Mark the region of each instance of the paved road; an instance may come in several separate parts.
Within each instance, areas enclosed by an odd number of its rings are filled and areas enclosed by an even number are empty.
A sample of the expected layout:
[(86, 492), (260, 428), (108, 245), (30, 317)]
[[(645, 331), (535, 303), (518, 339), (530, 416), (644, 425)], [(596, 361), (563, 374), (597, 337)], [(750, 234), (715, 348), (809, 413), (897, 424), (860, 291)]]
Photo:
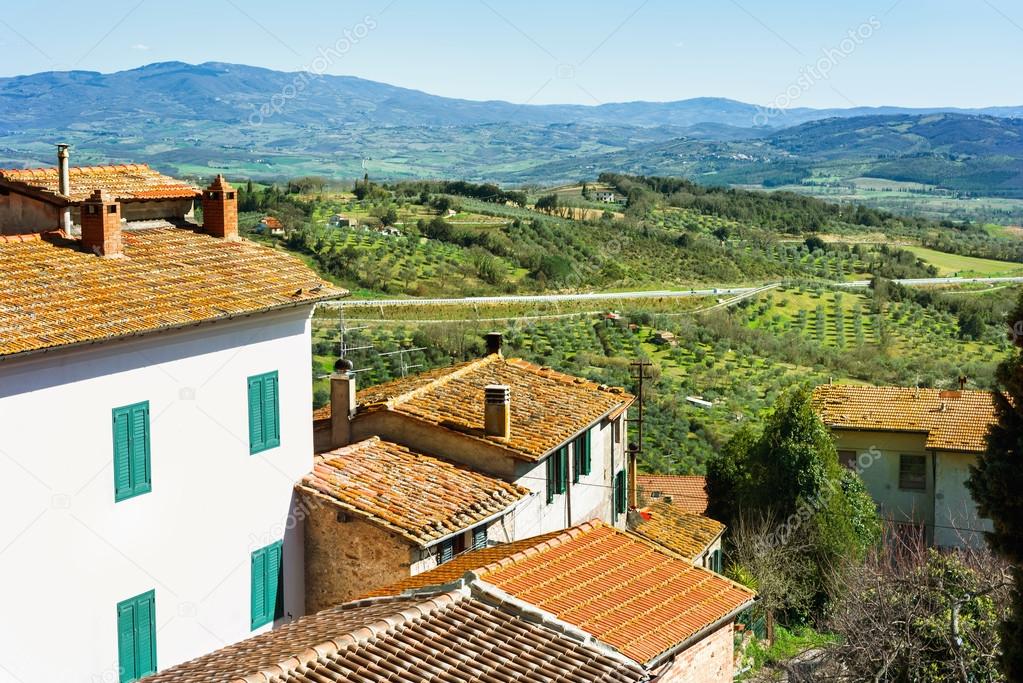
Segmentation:
[[(545, 303), (697, 297), (751, 295), (777, 287), (783, 283), (778, 282), (756, 287), (728, 287), (703, 289), (620, 292), (596, 292), (571, 294), (521, 295), (453, 298), (360, 299), (349, 299), (327, 302), (323, 305), (353, 307), (453, 305), (531, 303)], [(904, 286), (936, 286), (954, 284), (1023, 283), (1023, 277), (1007, 277), (967, 278), (948, 277), (936, 278), (901, 279), (893, 281)], [(823, 283), (850, 288), (869, 288), (870, 280)]]

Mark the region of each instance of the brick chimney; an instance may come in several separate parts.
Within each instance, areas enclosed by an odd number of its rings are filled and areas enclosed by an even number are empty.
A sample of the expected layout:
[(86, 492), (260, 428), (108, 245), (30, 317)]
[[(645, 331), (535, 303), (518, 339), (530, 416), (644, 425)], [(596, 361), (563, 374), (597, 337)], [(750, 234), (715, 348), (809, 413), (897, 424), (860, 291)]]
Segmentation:
[(229, 240), (238, 240), (238, 230), (237, 196), (235, 188), (228, 183), (223, 175), (218, 175), (211, 185), (203, 193), (202, 202), (204, 225), (205, 231), (212, 236)]
[(485, 335), (486, 351), (487, 355), (490, 355), (500, 353), (503, 343), (503, 335), (499, 332), (490, 332)]
[[(70, 197), (69, 144), (57, 144), (58, 170), (58, 190), (60, 194), (66, 197)], [(60, 229), (70, 236), (72, 228), (71, 210), (70, 206), (66, 206), (61, 210)]]
[(82, 247), (104, 257), (122, 256), (123, 251), (120, 208), (119, 203), (103, 190), (97, 190), (81, 205), (81, 241)]
[(506, 439), (510, 437), (511, 428), (510, 405), (510, 387), (506, 385), (487, 385), (484, 390), (485, 398), (485, 422), (484, 429), (486, 435)]
[(335, 362), (334, 371), (330, 378), (331, 392), (330, 398), (331, 412), (331, 448), (337, 448), (348, 445), (352, 442), (352, 427), (351, 423), (357, 409), (356, 388), (356, 380), (351, 361), (343, 358)]

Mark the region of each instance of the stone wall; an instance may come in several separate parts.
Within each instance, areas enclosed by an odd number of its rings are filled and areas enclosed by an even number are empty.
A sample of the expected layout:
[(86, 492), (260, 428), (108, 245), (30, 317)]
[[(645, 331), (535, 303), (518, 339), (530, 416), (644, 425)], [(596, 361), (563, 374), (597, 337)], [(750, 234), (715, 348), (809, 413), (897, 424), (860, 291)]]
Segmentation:
[(413, 548), (408, 541), (350, 513), (342, 513), (342, 517), (348, 521), (339, 521), (339, 508), (313, 500), (308, 506), (311, 510), (305, 524), (305, 566), (306, 612), (310, 614), (362, 596), (370, 591), (390, 584), (410, 576)]

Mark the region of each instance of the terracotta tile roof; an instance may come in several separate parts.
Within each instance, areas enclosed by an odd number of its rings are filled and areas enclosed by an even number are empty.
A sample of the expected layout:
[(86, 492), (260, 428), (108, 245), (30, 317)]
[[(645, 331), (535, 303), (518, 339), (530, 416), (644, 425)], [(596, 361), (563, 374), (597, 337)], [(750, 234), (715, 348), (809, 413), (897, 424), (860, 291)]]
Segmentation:
[(411, 599), (361, 601), (332, 608), (145, 678), (146, 683), (448, 683), (467, 681), (482, 683), (540, 682), (577, 683), (639, 683), (650, 680), (647, 674), (639, 667), (505, 611), (470, 598), (458, 591)]
[(708, 503), (707, 493), (705, 489), (706, 481), (705, 476), (677, 475), (651, 475), (641, 474), (636, 477), (638, 492), (642, 504), (651, 504), (670, 496), (672, 505), (685, 512), (701, 515), (705, 514)]
[(926, 447), (930, 449), (972, 452), (986, 451), (986, 437), (989, 426), (997, 422), (993, 393), (981, 391), (951, 391), (897, 387), (880, 387), (841, 385), (821, 385), (813, 391), (813, 405), (825, 423), (832, 428), (921, 433), (927, 435)]
[[(570, 529), (555, 537), (546, 537), (529, 548), (512, 550), (496, 561), (491, 553), (475, 559), (483, 566), (473, 570), (479, 579), (586, 632), (635, 661), (645, 664), (754, 601), (755, 594), (732, 581), (692, 564), (664, 548), (596, 521)], [(447, 574), (433, 574), (436, 570), (413, 577), (422, 587), (443, 584)], [(407, 581), (402, 582), (403, 589), (392, 585), (391, 592), (407, 590)], [(478, 554), (467, 552), (463, 566)]]
[(367, 593), (366, 598), (373, 597), (392, 596), (408, 590), (418, 590), (429, 587), (447, 585), (462, 579), (466, 573), (519, 552), (535, 547), (540, 544), (563, 535), (564, 531), (560, 530), (551, 533), (464, 553), (428, 572), (415, 575), (380, 589)]
[[(514, 456), (527, 461), (537, 461), (605, 415), (621, 413), (635, 398), (620, 388), (611, 388), (583, 379), (538, 366), (519, 359), (505, 359), (498, 353), (483, 358), (433, 370), (364, 389), (357, 396), (359, 414), (379, 410), (391, 410), (430, 424), (441, 426), (507, 448)], [(511, 437), (506, 440), (484, 435), (484, 387), (490, 384), (503, 384), (511, 387)], [(329, 406), (317, 411), (317, 419), (324, 420), (330, 417)]]
[[(198, 188), (155, 171), (145, 164), (123, 164), (102, 166), (74, 167), (69, 168), (71, 195), (68, 199), (73, 203), (82, 202), (98, 189), (105, 190), (118, 200), (186, 199), (199, 197), (201, 192)], [(5, 181), (13, 187), (20, 187), (50, 195), (59, 200), (65, 199), (58, 191), (59, 186), (58, 169), (54, 167), (30, 169), (0, 169), (0, 181)]]
[(346, 294), (319, 279), (303, 262), (282, 252), (246, 241), (225, 241), (183, 228), (123, 230), (124, 258), (102, 258), (78, 249), (78, 241), (36, 235), (0, 240), (0, 356), (105, 340), (328, 299)]
[(529, 494), (528, 490), (476, 472), (461, 466), (372, 436), (373, 438), (317, 456), (313, 471), (297, 485), (298, 490), (354, 512), (399, 534), (424, 547), (454, 532), (466, 530), (487, 519), (510, 508)]
[(706, 516), (681, 511), (673, 504), (662, 501), (654, 504), (640, 517), (641, 521), (634, 528), (634, 532), (647, 539), (665, 546), (686, 558), (692, 560), (702, 554), (725, 530), (725, 525)]
[(271, 216), (266, 216), (261, 219), (261, 224), (269, 228), (274, 229), (283, 228), (283, 225), (280, 220), (275, 217)]

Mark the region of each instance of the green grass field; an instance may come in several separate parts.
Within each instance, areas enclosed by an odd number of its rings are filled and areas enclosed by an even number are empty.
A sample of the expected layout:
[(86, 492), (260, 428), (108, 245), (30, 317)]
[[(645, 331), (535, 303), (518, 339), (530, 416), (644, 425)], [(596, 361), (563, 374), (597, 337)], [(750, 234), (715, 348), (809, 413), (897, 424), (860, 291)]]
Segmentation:
[(945, 253), (922, 247), (912, 246), (906, 248), (928, 263), (938, 268), (940, 276), (986, 277), (1005, 276), (1018, 276), (1023, 275), (1023, 264), (971, 257)]

